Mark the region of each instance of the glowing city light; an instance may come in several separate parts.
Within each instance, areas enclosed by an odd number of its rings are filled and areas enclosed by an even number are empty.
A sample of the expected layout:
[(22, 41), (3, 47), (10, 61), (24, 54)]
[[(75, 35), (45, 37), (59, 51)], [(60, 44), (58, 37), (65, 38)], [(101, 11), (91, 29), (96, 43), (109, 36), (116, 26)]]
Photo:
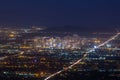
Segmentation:
[[(81, 58), (77, 61), (72, 64), (73, 65), (68, 66), (68, 69), (70, 69), (77, 64), (83, 60), (88, 54), (90, 52), (96, 49), (96, 48), (100, 48), (100, 47), (105, 45), (116, 38), (117, 37), (118, 37), (120, 33), (117, 33), (117, 34), (109, 39), (103, 43), (90, 50), (84, 54), (82, 58)], [(49, 76), (44, 79), (44, 80), (48, 80), (57, 75), (63, 72), (64, 71), (66, 71), (64, 69), (59, 71), (57, 72), (56, 72)]]

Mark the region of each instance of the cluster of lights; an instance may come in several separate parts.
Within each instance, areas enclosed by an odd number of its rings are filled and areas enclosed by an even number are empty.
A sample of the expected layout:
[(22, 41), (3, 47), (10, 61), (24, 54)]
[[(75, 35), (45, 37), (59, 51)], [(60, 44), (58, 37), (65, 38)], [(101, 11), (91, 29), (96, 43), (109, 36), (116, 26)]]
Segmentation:
[(77, 64), (83, 60), (88, 54), (90, 52), (96, 49), (96, 48), (100, 48), (100, 47), (105, 45), (109, 43), (109, 42), (113, 40), (120, 35), (120, 33), (117, 33), (117, 34), (103, 43), (99, 44), (98, 46), (94, 46), (94, 48), (86, 52), (83, 56), (83, 57), (78, 60), (69, 66), (64, 70), (64, 69), (59, 71), (55, 73), (54, 73), (43, 80), (48, 80), (57, 75), (61, 73), (66, 70), (70, 69)]
[(43, 48), (56, 49), (80, 49), (82, 45), (83, 45), (88, 41), (81, 39), (78, 35), (76, 38), (72, 36), (68, 36), (70, 37), (66, 36), (64, 37), (38, 37), (34, 39), (34, 44), (36, 48)]

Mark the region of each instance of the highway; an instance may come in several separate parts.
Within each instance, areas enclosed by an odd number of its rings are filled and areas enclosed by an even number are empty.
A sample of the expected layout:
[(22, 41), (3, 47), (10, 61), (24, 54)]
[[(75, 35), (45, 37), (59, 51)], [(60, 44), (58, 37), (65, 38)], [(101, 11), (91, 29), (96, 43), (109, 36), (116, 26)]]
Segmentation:
[(57, 75), (61, 73), (66, 70), (73, 68), (73, 66), (74, 66), (83, 60), (88, 54), (88, 53), (92, 52), (97, 48), (101, 48), (100, 47), (105, 45), (111, 41), (117, 38), (120, 34), (120, 33), (117, 33), (117, 34), (113, 36), (106, 41), (102, 43), (97, 46), (96, 47), (96, 48), (94, 48), (86, 52), (83, 56), (83, 57), (78, 60), (69, 66), (65, 69), (63, 69), (52, 74), (44, 79), (44, 80), (48, 80)]
[(0, 57), (0, 60), (3, 60), (10, 57), (17, 56), (18, 56), (24, 53), (22, 50), (19, 54), (16, 54), (9, 56)]

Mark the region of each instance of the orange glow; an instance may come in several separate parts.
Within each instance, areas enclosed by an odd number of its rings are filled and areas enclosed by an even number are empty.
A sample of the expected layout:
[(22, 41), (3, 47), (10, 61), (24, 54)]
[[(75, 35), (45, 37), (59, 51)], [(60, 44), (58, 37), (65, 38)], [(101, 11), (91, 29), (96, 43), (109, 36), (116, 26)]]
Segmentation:
[(28, 46), (21, 46), (20, 48), (24, 49), (28, 49), (32, 47)]
[(9, 34), (9, 38), (10, 36), (11, 38), (16, 36), (13, 34)]

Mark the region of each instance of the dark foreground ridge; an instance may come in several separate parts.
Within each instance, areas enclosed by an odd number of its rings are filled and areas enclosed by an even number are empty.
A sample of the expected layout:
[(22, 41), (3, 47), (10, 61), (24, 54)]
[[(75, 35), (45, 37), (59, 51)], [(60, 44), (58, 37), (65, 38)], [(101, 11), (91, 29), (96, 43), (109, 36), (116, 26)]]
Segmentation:
[[(71, 72), (64, 72), (64, 73), (54, 77), (54, 78), (49, 79), (52, 80), (120, 80), (120, 72), (114, 72), (116, 73), (110, 72), (105, 72), (91, 71), (82, 71), (84, 72), (78, 71), (73, 71)], [(0, 76), (0, 80), (44, 80), (44, 78), (37, 78), (25, 77), (27, 78), (24, 77), (23, 79), (22, 75), (20, 78), (20, 76), (18, 77), (14, 75), (14, 77), (7, 76), (3, 76), (1, 73), (2, 76)], [(65, 76), (62, 75), (65, 74)]]

